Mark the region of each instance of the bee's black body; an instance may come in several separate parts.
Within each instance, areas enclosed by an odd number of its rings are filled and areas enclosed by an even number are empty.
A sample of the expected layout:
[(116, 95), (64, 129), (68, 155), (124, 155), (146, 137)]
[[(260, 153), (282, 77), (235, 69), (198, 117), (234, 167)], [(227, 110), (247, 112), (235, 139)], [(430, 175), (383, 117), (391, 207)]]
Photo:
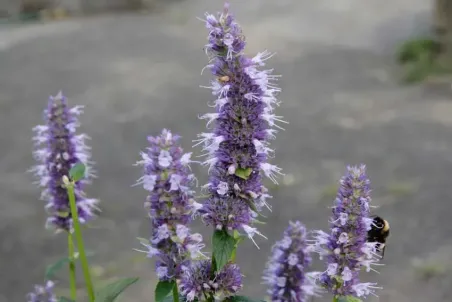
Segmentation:
[(382, 218), (378, 216), (373, 216), (373, 222), (371, 228), (368, 232), (367, 237), (367, 241), (370, 242), (378, 242), (377, 250), (382, 253), (382, 257), (384, 257), (384, 255), (386, 244), (386, 240), (390, 233), (390, 229), (389, 224), (387, 221)]

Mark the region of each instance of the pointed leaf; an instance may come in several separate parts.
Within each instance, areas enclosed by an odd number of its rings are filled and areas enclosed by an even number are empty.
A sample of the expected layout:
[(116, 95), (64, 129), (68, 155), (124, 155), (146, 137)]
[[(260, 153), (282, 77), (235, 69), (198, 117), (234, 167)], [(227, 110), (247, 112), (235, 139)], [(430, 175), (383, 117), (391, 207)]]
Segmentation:
[(69, 178), (75, 182), (76, 182), (84, 178), (85, 176), (85, 166), (83, 163), (79, 162), (72, 166), (72, 167), (69, 172)]
[(48, 266), (47, 267), (45, 273), (45, 279), (48, 280), (54, 279), (55, 275), (55, 273), (59, 270), (66, 264), (70, 261), (68, 257), (63, 257), (54, 263)]
[(236, 176), (241, 178), (245, 180), (247, 180), (253, 171), (252, 168), (244, 168), (246, 169), (241, 168), (237, 168), (235, 172), (235, 174)]
[(218, 230), (214, 232), (212, 240), (213, 251), (213, 255), (215, 259), (216, 263), (216, 271), (220, 271), (232, 257), (235, 247), (236, 243), (236, 239), (228, 234), (225, 230)]
[(59, 217), (64, 218), (65, 218), (69, 217), (70, 213), (71, 212), (59, 211), (54, 213)]
[(107, 285), (98, 291), (97, 292), (95, 296), (95, 301), (98, 302), (111, 302), (115, 301), (117, 297), (131, 285), (138, 281), (140, 279), (138, 278), (125, 278), (117, 281), (115, 281)]
[(173, 281), (159, 281), (156, 287), (155, 292), (155, 302), (163, 302), (168, 295), (172, 292), (174, 285), (175, 287), (175, 282)]
[(265, 300), (258, 299), (254, 299), (249, 297), (243, 296), (234, 296), (226, 298), (223, 302), (265, 302)]
[(247, 199), (249, 198), (244, 198), (244, 200), (250, 208), (253, 211), (257, 213), (259, 212), (253, 200)]
[(233, 237), (235, 241), (234, 249), (231, 256), (231, 261), (235, 262), (236, 258), (237, 251), (238, 247), (238, 245), (244, 238), (244, 236), (240, 234), (237, 230), (234, 230), (233, 235)]
[(362, 302), (362, 300), (353, 296), (349, 296), (351, 295), (347, 296), (342, 296), (336, 297), (336, 300), (339, 302)]
[[(173, 295), (168, 295), (167, 298), (166, 296), (162, 302), (171, 302), (175, 301), (173, 299)], [(179, 302), (185, 302), (187, 301), (186, 297), (185, 297), (181, 295), (179, 295)], [(196, 297), (192, 302), (198, 302), (198, 300)]]

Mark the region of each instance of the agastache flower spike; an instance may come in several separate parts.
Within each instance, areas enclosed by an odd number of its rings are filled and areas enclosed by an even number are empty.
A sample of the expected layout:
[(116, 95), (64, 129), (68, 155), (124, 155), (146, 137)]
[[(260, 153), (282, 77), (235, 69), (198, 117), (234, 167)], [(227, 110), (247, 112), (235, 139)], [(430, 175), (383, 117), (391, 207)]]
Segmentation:
[(136, 182), (142, 186), (150, 193), (145, 204), (149, 210), (149, 215), (152, 221), (152, 236), (149, 242), (141, 242), (148, 249), (144, 251), (150, 257), (156, 256), (156, 270), (159, 280), (169, 280), (178, 279), (183, 271), (190, 265), (190, 260), (206, 257), (200, 252), (204, 245), (200, 234), (192, 234), (187, 226), (192, 220), (192, 215), (197, 206), (193, 199), (192, 183), (197, 179), (190, 173), (191, 153), (183, 153), (183, 149), (178, 144), (180, 136), (174, 135), (168, 130), (164, 129), (160, 135), (155, 137), (147, 137), (150, 144), (146, 152), (141, 153), (142, 159), (136, 163), (144, 167), (144, 175)]
[(184, 273), (180, 282), (179, 286), (181, 294), (185, 296), (188, 301), (192, 301), (196, 298), (200, 301), (207, 297), (213, 296), (216, 300), (233, 295), (239, 291), (242, 287), (242, 276), (239, 268), (236, 264), (228, 263), (222, 268), (220, 272), (216, 272), (212, 277), (211, 263), (210, 260), (202, 260), (191, 263), (193, 264)]
[(70, 213), (70, 207), (66, 189), (63, 183), (63, 177), (69, 175), (69, 171), (75, 163), (82, 162), (86, 168), (86, 177), (76, 183), (75, 188), (76, 203), (80, 222), (85, 223), (94, 217), (94, 211), (98, 210), (97, 205), (99, 200), (86, 197), (82, 189), (95, 175), (91, 168), (90, 153), (90, 148), (85, 144), (85, 140), (90, 138), (85, 134), (77, 134), (76, 131), (79, 126), (78, 116), (83, 112), (83, 106), (69, 108), (66, 97), (60, 92), (57, 96), (49, 98), (48, 107), (44, 112), (45, 124), (33, 128), (35, 135), (33, 139), (37, 149), (32, 153), (38, 164), (29, 170), (38, 177), (37, 184), (43, 188), (41, 198), (47, 201), (46, 209), (50, 215), (45, 225), (60, 230), (72, 230), (72, 219)]
[(322, 231), (317, 231), (314, 239), (316, 251), (327, 258), (327, 269), (320, 277), (321, 284), (336, 296), (344, 296), (351, 295), (357, 297), (364, 297), (370, 294), (375, 295), (376, 283), (360, 283), (359, 272), (363, 266), (368, 271), (373, 270), (372, 265), (378, 265), (379, 256), (376, 252), (376, 243), (366, 242), (367, 232), (371, 228), (372, 220), (369, 215), (370, 190), (369, 186), (370, 182), (366, 174), (366, 165), (357, 166), (347, 167), (347, 174), (340, 181), (340, 185), (333, 208), (330, 224), (331, 230), (330, 235)]
[(306, 302), (310, 296), (318, 296), (320, 292), (320, 288), (316, 285), (316, 279), (319, 273), (315, 272), (306, 272), (311, 264), (312, 260), (310, 255), (311, 247), (307, 242), (305, 227), (298, 221), (289, 223), (289, 227), (285, 230), (283, 238), (274, 245), (272, 249), (272, 255), (267, 264), (263, 279), (265, 284), (267, 284), (271, 301), (286, 302)]
[(54, 293), (54, 282), (49, 280), (48, 280), (44, 286), (39, 285), (35, 285), (34, 290), (34, 291), (28, 294), (27, 295), (27, 302), (56, 302), (58, 301), (57, 297)]
[(271, 74), (271, 70), (258, 70), (271, 55), (267, 50), (251, 58), (244, 56), (245, 39), (238, 24), (228, 10), (229, 5), (226, 4), (223, 12), (216, 17), (207, 13), (205, 23), (209, 32), (208, 43), (205, 48), (212, 62), (207, 66), (216, 78), (209, 87), (217, 98), (214, 104), (217, 112), (205, 114), (199, 118), (207, 120), (208, 127), (213, 126), (213, 132), (199, 134), (199, 139), (195, 145), (202, 145), (207, 157), (203, 164), (209, 167), (209, 183), (205, 186), (208, 190), (209, 196), (200, 212), (205, 224), (230, 231), (242, 229), (251, 238), (256, 234), (262, 235), (251, 227), (256, 214), (265, 207), (270, 208), (265, 199), (271, 197), (262, 183), (262, 175), (266, 176), (276, 183), (276, 175), (281, 174), (281, 169), (267, 162), (273, 151), (268, 147), (270, 139), (274, 138), (276, 122), (284, 122), (272, 112), (278, 103), (275, 95), (281, 90), (271, 83), (278, 77)]

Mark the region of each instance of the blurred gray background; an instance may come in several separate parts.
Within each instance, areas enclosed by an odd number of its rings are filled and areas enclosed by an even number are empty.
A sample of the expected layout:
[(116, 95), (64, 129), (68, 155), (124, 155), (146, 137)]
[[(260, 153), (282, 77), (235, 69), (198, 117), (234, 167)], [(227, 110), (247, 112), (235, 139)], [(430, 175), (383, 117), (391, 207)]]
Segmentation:
[[(347, 164), (366, 163), (373, 188), (373, 204), (380, 207), (374, 211), (390, 221), (392, 233), (380, 273), (367, 276), (368, 280), (377, 280), (384, 289), (368, 301), (399, 302), (451, 301), (452, 287), (452, 179), (452, 107), (450, 82), (431, 82), (410, 86), (400, 86), (398, 70), (394, 60), (395, 47), (403, 40), (430, 31), (433, 2), (422, 0), (241, 0), (231, 1), (231, 9), (241, 23), (248, 42), (247, 53), (252, 55), (265, 49), (278, 53), (267, 63), (281, 78), (281, 105), (275, 112), (290, 123), (272, 144), (277, 154), (273, 162), (282, 167), (287, 176), (280, 178), (280, 187), (271, 187), (273, 212), (268, 214), (268, 223), (260, 228), (269, 240), (259, 240), (259, 251), (248, 241), (240, 247), (238, 260), (246, 277), (244, 294), (261, 297), (265, 291), (260, 278), (272, 244), (280, 237), (289, 220), (302, 220), (310, 229), (327, 228), (331, 205), (338, 181)], [(21, 302), (36, 283), (42, 283), (45, 267), (66, 253), (66, 238), (44, 231), (45, 213), (32, 177), (24, 172), (34, 163), (32, 157), (31, 127), (39, 123), (49, 95), (55, 95), (61, 88), (72, 104), (86, 105), (81, 129), (92, 137), (91, 145), (99, 177), (88, 190), (90, 195), (101, 199), (103, 212), (91, 230), (84, 232), (87, 248), (96, 253), (90, 259), (96, 284), (102, 284), (117, 276), (141, 276), (141, 280), (124, 294), (121, 301), (152, 301), (155, 282), (153, 264), (131, 249), (139, 247), (137, 237), (149, 237), (149, 223), (142, 205), (147, 194), (141, 187), (131, 187), (142, 171), (134, 165), (140, 151), (146, 147), (146, 135), (156, 135), (164, 126), (181, 134), (183, 147), (188, 151), (197, 134), (205, 130), (205, 123), (197, 119), (198, 115), (211, 111), (206, 102), (212, 99), (211, 91), (198, 87), (210, 83), (208, 74), (201, 76), (200, 71), (208, 63), (203, 51), (207, 33), (203, 23), (195, 18), (222, 9), (223, 1), (215, 0), (148, 1), (148, 10), (74, 17), (63, 20), (23, 24), (6, 22), (0, 26), (0, 193), (0, 302)], [(109, 11), (128, 8), (105, 0), (84, 2)], [(84, 1), (61, 1), (75, 15)], [(17, 9), (13, 0), (1, 0), (2, 10), (10, 13)], [(205, 184), (207, 169), (193, 166), (201, 184)], [(210, 231), (198, 222), (196, 228), (206, 235), (205, 242), (210, 242)], [(68, 283), (62, 270), (59, 288), (64, 294)], [(329, 301), (329, 297), (314, 300)], [(323, 269), (318, 261), (315, 268)]]

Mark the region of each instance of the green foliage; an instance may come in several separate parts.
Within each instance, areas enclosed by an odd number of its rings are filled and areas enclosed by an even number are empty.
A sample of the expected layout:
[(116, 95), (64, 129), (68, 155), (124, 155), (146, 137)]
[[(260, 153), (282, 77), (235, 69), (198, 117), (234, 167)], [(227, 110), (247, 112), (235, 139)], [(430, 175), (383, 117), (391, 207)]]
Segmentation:
[(233, 237), (235, 241), (235, 245), (233, 251), (231, 255), (231, 261), (235, 262), (237, 252), (238, 244), (246, 238), (246, 236), (240, 235), (238, 231), (236, 230), (234, 230), (233, 235)]
[(136, 278), (125, 278), (111, 283), (107, 285), (95, 293), (95, 301), (98, 302), (111, 302), (115, 301), (117, 297), (131, 285), (137, 282), (140, 279), (135, 277)]
[(47, 267), (45, 273), (45, 278), (46, 280), (50, 280), (55, 279), (55, 275), (57, 271), (58, 271), (66, 264), (70, 262), (70, 261), (69, 257), (63, 257), (54, 263), (48, 266)]
[(251, 174), (253, 170), (251, 169), (253, 168), (237, 168), (235, 172), (235, 174), (236, 176), (241, 178), (245, 180), (247, 180)]
[(408, 63), (414, 62), (422, 60), (425, 55), (432, 56), (439, 53), (440, 47), (439, 43), (429, 38), (418, 38), (420, 39), (409, 40), (403, 43), (397, 53), (397, 58), (398, 62), (403, 64)]
[(216, 271), (220, 271), (231, 259), (234, 250), (236, 246), (236, 239), (228, 234), (225, 230), (216, 230), (213, 235), (212, 240), (213, 252), (213, 256), (215, 260), (216, 266)]
[(255, 299), (245, 296), (233, 296), (225, 299), (224, 302), (265, 302), (265, 300)]
[[(165, 300), (172, 291), (174, 287), (177, 284), (173, 281), (159, 281), (156, 287), (155, 292), (155, 302), (161, 302), (165, 301)], [(171, 300), (173, 299), (171, 295)]]
[(58, 302), (77, 302), (73, 300), (66, 297), (62, 297), (64, 296), (58, 298)]
[[(168, 295), (168, 296), (164, 298), (162, 302), (173, 302), (173, 300), (174, 302), (173, 295)], [(186, 298), (184, 296), (180, 295), (179, 296), (179, 301), (182, 302), (186, 302)], [(194, 302), (198, 302), (198, 299), (196, 298), (192, 301)]]
[[(52, 264), (51, 264), (47, 266), (45, 271), (45, 275), (44, 275), (46, 280), (52, 280), (56, 279), (56, 273), (62, 268), (70, 261), (69, 257), (62, 257)], [(94, 252), (90, 251), (86, 251), (86, 257), (90, 257), (94, 255)], [(74, 259), (78, 259), (78, 253), (74, 253)]]
[(397, 52), (396, 57), (397, 61), (403, 66), (405, 74), (403, 79), (407, 82), (417, 82), (425, 79), (430, 75), (446, 74), (452, 70), (446, 66), (446, 62), (441, 62), (438, 60), (441, 50), (440, 44), (436, 41), (430, 38), (419, 38), (407, 41), (402, 44)]
[(84, 178), (85, 176), (85, 171), (86, 169), (84, 164), (80, 162), (78, 162), (71, 168), (69, 172), (69, 176), (72, 181), (76, 182)]
[(362, 302), (362, 300), (353, 296), (339, 296), (334, 298), (334, 301), (341, 302)]

